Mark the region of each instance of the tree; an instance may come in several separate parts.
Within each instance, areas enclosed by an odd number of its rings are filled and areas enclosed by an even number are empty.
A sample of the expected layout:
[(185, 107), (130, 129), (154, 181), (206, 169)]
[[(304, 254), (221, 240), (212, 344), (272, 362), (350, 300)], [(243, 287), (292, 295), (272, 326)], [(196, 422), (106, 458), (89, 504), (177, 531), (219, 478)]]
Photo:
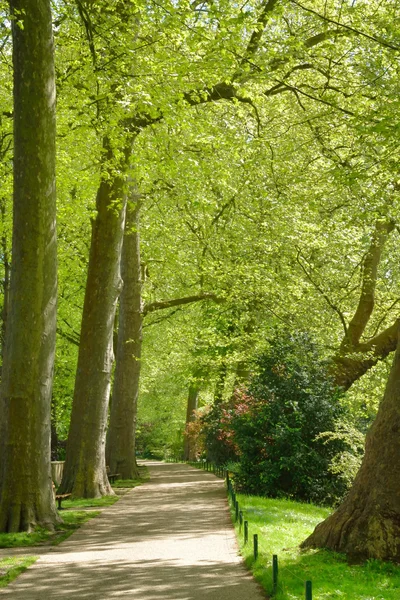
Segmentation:
[(142, 297), (143, 273), (145, 266), (141, 261), (140, 248), (139, 220), (141, 201), (139, 194), (132, 191), (128, 203), (121, 263), (121, 273), (123, 284), (119, 305), (118, 332), (115, 373), (106, 450), (107, 461), (111, 471), (120, 473), (122, 479), (129, 479), (138, 476), (135, 453), (135, 444), (136, 424), (141, 365), (143, 320), (147, 315), (160, 310), (187, 305), (210, 299), (215, 301), (215, 295), (204, 293), (145, 304)]
[(49, 0), (10, 0), (13, 38), (14, 92), (14, 172), (12, 264), (9, 314), (7, 320), (0, 408), (0, 494), (2, 499), (0, 509), (0, 531), (29, 531), (38, 525), (52, 529), (58, 520), (52, 490), (50, 459), (50, 412), (56, 328), (57, 265), (56, 252), (55, 125), (55, 84), (51, 9)]
[(379, 407), (377, 416), (367, 435), (364, 459), (349, 494), (333, 514), (317, 526), (313, 534), (303, 542), (302, 547), (324, 547), (343, 552), (356, 559), (373, 558), (398, 562), (400, 558), (400, 526), (399, 522), (400, 508), (400, 500), (398, 490), (398, 484), (400, 476), (400, 465), (399, 461), (400, 447), (398, 432), (400, 427), (400, 342), (397, 349), (383, 399)]
[(120, 473), (122, 479), (130, 479), (138, 476), (135, 452), (135, 443), (137, 404), (139, 389), (139, 380), (141, 364), (142, 329), (143, 318), (142, 313), (142, 286), (139, 231), (140, 198), (131, 191), (128, 203), (121, 261), (121, 275), (123, 282), (123, 288), (119, 299), (118, 337), (116, 355), (116, 363), (106, 451), (108, 464), (111, 471)]
[(62, 494), (70, 492), (79, 497), (96, 497), (113, 493), (106, 474), (105, 453), (106, 430), (113, 355), (112, 341), (115, 310), (121, 286), (119, 267), (125, 217), (126, 196), (124, 191), (125, 183), (126, 164), (130, 156), (130, 146), (126, 149), (121, 166), (121, 174), (115, 173), (113, 162), (114, 155), (108, 140), (105, 140), (105, 171), (109, 177), (103, 177), (97, 195), (97, 215), (93, 222), (88, 273), (83, 311), (77, 371), (65, 465), (60, 490)]

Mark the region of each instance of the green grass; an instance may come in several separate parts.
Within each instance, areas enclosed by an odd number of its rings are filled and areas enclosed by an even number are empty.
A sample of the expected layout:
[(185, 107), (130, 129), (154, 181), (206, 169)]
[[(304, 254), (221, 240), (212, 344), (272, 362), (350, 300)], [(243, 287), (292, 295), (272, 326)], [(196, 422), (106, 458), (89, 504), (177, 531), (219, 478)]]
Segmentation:
[(100, 514), (100, 511), (62, 511), (62, 517), (64, 522), (58, 525), (54, 531), (50, 531), (42, 528), (38, 528), (34, 531), (30, 533), (25, 532), (15, 533), (0, 533), (0, 548), (7, 548), (24, 547), (48, 545), (56, 545), (63, 541), (67, 538), (84, 523), (90, 519)]
[(0, 559), (0, 588), (7, 586), (10, 582), (14, 580), (20, 574), (36, 561), (38, 557), (30, 556), (29, 557), (19, 556), (20, 557), (6, 558)]
[[(101, 511), (83, 510), (78, 509), (98, 508), (105, 507), (113, 504), (118, 501), (119, 495), (90, 499), (83, 499), (63, 500), (62, 505), (63, 509), (60, 514), (64, 522), (56, 527), (55, 531), (51, 531), (39, 528), (30, 533), (23, 532), (19, 533), (0, 533), (0, 548), (7, 548), (37, 546), (48, 545), (57, 545), (68, 537), (85, 522), (98, 515)], [(131, 488), (139, 485), (149, 479), (148, 471), (146, 467), (139, 467), (140, 478), (133, 480), (123, 480), (115, 482), (112, 487), (119, 488)]]
[(117, 489), (122, 488), (134, 488), (149, 480), (150, 476), (148, 470), (146, 466), (139, 466), (138, 468), (140, 477), (136, 479), (120, 480), (116, 480), (112, 485), (112, 487)]
[(69, 510), (77, 508), (81, 508), (104, 507), (109, 506), (113, 504), (118, 501), (119, 497), (117, 496), (102, 496), (104, 497), (88, 499), (81, 498), (70, 500), (64, 500), (62, 503), (62, 510), (60, 514), (63, 519), (67, 513), (63, 510)]
[[(243, 546), (243, 532), (237, 527), (239, 544), (246, 563), (268, 594), (272, 593), (272, 554), (278, 555), (279, 567), (278, 589), (275, 596), (276, 600), (305, 600), (304, 581), (313, 580), (313, 600), (398, 600), (400, 596), (400, 566), (371, 559), (362, 565), (349, 565), (344, 555), (324, 550), (315, 550), (299, 551), (299, 545), (313, 530), (316, 524), (325, 518), (329, 513), (328, 509), (286, 500), (268, 499), (237, 494), (237, 499), (245, 519), (249, 524), (249, 544)], [(258, 534), (259, 550), (259, 559), (254, 563), (253, 554), (253, 534)]]

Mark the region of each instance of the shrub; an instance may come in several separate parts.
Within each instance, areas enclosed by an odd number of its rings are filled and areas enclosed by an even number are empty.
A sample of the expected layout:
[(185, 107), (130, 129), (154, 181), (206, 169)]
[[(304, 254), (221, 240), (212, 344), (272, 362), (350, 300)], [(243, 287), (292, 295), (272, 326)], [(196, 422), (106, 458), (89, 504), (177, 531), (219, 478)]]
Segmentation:
[(331, 459), (346, 447), (340, 437), (321, 438), (320, 433), (335, 430), (335, 423), (344, 418), (345, 409), (340, 404), (340, 392), (332, 383), (327, 374), (326, 364), (321, 360), (316, 346), (307, 334), (301, 333), (291, 334), (276, 336), (269, 344), (268, 350), (257, 359), (257, 370), (247, 392), (238, 391), (231, 417), (230, 424), (240, 460), (240, 468), (237, 478), (238, 485), (248, 493), (275, 497), (286, 496), (308, 501), (331, 503), (338, 500), (345, 493), (346, 485), (342, 477), (332, 471), (330, 467)]

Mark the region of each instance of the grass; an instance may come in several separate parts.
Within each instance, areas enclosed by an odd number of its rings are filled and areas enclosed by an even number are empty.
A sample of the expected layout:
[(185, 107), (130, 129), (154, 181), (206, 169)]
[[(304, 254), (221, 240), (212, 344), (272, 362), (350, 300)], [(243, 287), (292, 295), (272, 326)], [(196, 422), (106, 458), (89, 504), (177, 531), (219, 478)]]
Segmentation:
[(38, 557), (30, 556), (29, 557), (19, 556), (20, 557), (6, 558), (0, 559), (0, 588), (7, 586), (10, 582), (14, 580), (20, 574), (36, 561)]
[[(81, 498), (70, 500), (63, 500), (62, 504), (62, 508), (68, 511), (72, 509), (102, 507), (110, 506), (117, 502), (119, 498), (118, 496), (104, 496), (100, 498), (95, 498), (89, 499)], [(64, 520), (64, 518), (67, 514), (62, 509), (61, 516)]]
[(63, 541), (67, 538), (84, 523), (90, 519), (100, 514), (100, 511), (63, 511), (62, 515), (63, 521), (52, 531), (41, 528), (36, 529), (30, 533), (25, 532), (15, 533), (0, 533), (0, 548), (30, 547), (35, 546), (52, 545), (56, 545)]
[[(400, 596), (400, 566), (371, 559), (362, 565), (349, 565), (344, 555), (325, 550), (315, 550), (299, 551), (299, 545), (313, 530), (315, 526), (329, 514), (329, 509), (287, 500), (278, 500), (236, 494), (240, 509), (243, 513), (243, 519), (249, 522), (249, 543), (244, 547), (243, 540), (243, 532), (236, 526), (240, 548), (246, 563), (253, 573), (256, 579), (264, 588), (268, 594), (272, 594), (272, 554), (278, 555), (279, 567), (278, 588), (274, 598), (278, 600), (301, 600), (305, 598), (304, 586), (306, 580), (313, 580), (313, 600), (397, 600)], [(254, 563), (253, 554), (253, 534), (258, 534), (259, 554), (258, 560)]]
[[(0, 548), (6, 548), (25, 547), (49, 545), (56, 545), (68, 538), (73, 532), (90, 519), (100, 514), (100, 511), (91, 510), (87, 511), (81, 509), (99, 508), (109, 506), (118, 501), (119, 495), (90, 499), (82, 499), (64, 500), (62, 504), (63, 508), (61, 515), (63, 523), (59, 524), (53, 532), (42, 528), (38, 528), (34, 531), (30, 533), (23, 532), (19, 533), (0, 533)], [(132, 488), (137, 486), (149, 479), (148, 471), (146, 467), (139, 467), (140, 478), (132, 480), (124, 480), (116, 481), (112, 487), (117, 488)]]
[(135, 479), (121, 480), (116, 480), (112, 485), (112, 487), (117, 489), (126, 488), (134, 488), (149, 480), (149, 474), (148, 470), (146, 466), (138, 466), (139, 474), (139, 478)]

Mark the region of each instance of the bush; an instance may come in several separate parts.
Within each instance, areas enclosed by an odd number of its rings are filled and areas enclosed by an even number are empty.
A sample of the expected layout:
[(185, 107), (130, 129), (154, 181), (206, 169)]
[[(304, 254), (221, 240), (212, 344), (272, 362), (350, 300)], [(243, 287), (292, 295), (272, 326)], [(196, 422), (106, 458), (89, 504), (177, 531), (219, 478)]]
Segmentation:
[(260, 356), (257, 362), (257, 371), (247, 392), (237, 392), (234, 406), (231, 410), (230, 424), (240, 460), (240, 469), (236, 479), (241, 489), (247, 493), (276, 497), (285, 496), (307, 501), (323, 503), (333, 503), (343, 496), (346, 490), (346, 483), (341, 476), (330, 470), (331, 459), (346, 447), (340, 437), (322, 438), (320, 433), (334, 430), (337, 422), (344, 418), (345, 410), (339, 402), (340, 394), (328, 377), (326, 366), (319, 356), (318, 349), (306, 333), (291, 334), (287, 333), (271, 340), (267, 351)]

